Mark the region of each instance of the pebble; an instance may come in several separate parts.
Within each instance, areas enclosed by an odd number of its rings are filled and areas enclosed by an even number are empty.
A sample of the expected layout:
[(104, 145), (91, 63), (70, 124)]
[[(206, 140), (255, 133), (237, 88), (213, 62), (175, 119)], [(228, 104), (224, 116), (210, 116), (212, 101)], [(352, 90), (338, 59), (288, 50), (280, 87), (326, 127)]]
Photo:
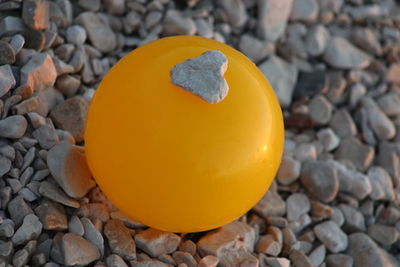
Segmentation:
[(282, 249), (282, 243), (280, 243), (276, 240), (275, 240), (273, 236), (269, 234), (261, 236), (260, 237), (256, 244), (255, 250), (259, 253), (263, 253), (268, 255), (271, 256), (275, 256), (275, 257), (279, 255)]
[(16, 58), (15, 52), (14, 51), (10, 44), (4, 41), (0, 40), (0, 65), (12, 64), (15, 62)]
[(366, 229), (364, 215), (363, 217), (362, 213), (355, 208), (349, 205), (344, 204), (340, 204), (339, 207), (343, 214), (345, 219), (345, 222), (343, 228), (347, 232), (364, 232)]
[(2, 65), (4, 66), (0, 66), (0, 97), (4, 96), (6, 94), (16, 85), (16, 81), (12, 72), (10, 65)]
[(15, 229), (14, 230), (15, 225), (13, 221), (10, 219), (5, 219), (0, 225), (0, 237), (5, 238), (10, 238), (14, 235)]
[(318, 140), (322, 143), (323, 146), (325, 151), (329, 152), (335, 149), (339, 146), (340, 142), (340, 140), (339, 138), (334, 131), (330, 128), (326, 128), (319, 131), (318, 130), (317, 136)]
[(310, 253), (309, 258), (313, 265), (316, 266), (320, 266), (324, 261), (326, 254), (326, 249), (324, 245), (321, 245), (316, 248)]
[(378, 99), (377, 104), (378, 104), (380, 109), (388, 116), (395, 116), (400, 114), (400, 94), (396, 93), (389, 93), (382, 96)]
[(48, 1), (44, 0), (27, 0), (23, 2), (22, 14), (22, 18), (25, 24), (32, 29), (38, 30), (42, 30), (47, 29), (50, 25), (49, 19), (50, 17), (50, 12)]
[(20, 226), (22, 224), (25, 217), (30, 214), (33, 214), (33, 210), (31, 208), (24, 200), (22, 196), (18, 196), (14, 198), (8, 203), (8, 211), (9, 213), (11, 218), (16, 225), (16, 226)]
[(311, 204), (308, 198), (305, 194), (300, 193), (296, 193), (289, 196), (286, 201), (287, 209), (287, 217), (289, 221), (295, 221), (299, 220), (301, 216), (308, 213), (311, 209)]
[(75, 95), (81, 84), (81, 81), (77, 78), (75, 76), (69, 75), (63, 75), (59, 77), (58, 78), (55, 85), (56, 85), (56, 88), (64, 95), (70, 97), (74, 95)]
[(146, 230), (135, 235), (135, 240), (136, 246), (153, 257), (157, 257), (163, 254), (170, 254), (176, 250), (181, 240), (181, 239), (177, 234), (162, 231), (151, 228)]
[(224, 11), (225, 11), (227, 15), (229, 20), (233, 27), (242, 27), (246, 22), (248, 18), (248, 14), (247, 14), (245, 5), (242, 0), (233, 0), (235, 1), (229, 0), (220, 0), (219, 3)]
[(57, 182), (70, 197), (77, 198), (83, 197), (89, 190), (95, 186), (94, 182), (91, 178), (91, 174), (88, 168), (83, 150), (83, 149), (65, 142), (62, 142), (51, 149), (48, 154), (47, 159), (47, 164), (52, 175)]
[(66, 266), (72, 266), (76, 265), (81, 266), (85, 266), (94, 261), (100, 258), (100, 254), (96, 246), (95, 246), (90, 242), (78, 235), (72, 233), (68, 233), (63, 236), (61, 242), (61, 247), (62, 253), (64, 260)]
[(379, 152), (377, 160), (378, 165), (384, 168), (391, 176), (394, 186), (394, 187), (398, 187), (400, 183), (400, 159), (398, 154), (392, 143), (385, 142), (381, 142), (379, 148)]
[(66, 29), (66, 38), (68, 42), (69, 43), (77, 45), (83, 45), (85, 42), (87, 37), (86, 30), (82, 27), (78, 25), (74, 25), (69, 27)]
[(304, 162), (310, 160), (316, 160), (317, 156), (317, 150), (315, 145), (314, 144), (306, 143), (302, 143), (297, 146), (296, 147), (294, 153), (295, 158), (301, 162)]
[(0, 157), (0, 177), (2, 177), (7, 173), (10, 171), (12, 164), (11, 160), (5, 157), (1, 156)]
[(219, 261), (219, 260), (216, 256), (210, 255), (203, 257), (199, 262), (198, 267), (216, 267), (218, 265)]
[(390, 176), (384, 168), (373, 166), (368, 171), (368, 177), (371, 184), (372, 190), (370, 196), (371, 199), (375, 200), (379, 200), (394, 201), (395, 197), (395, 194), (393, 185), (392, 180)]
[(256, 213), (265, 218), (267, 218), (271, 216), (282, 216), (285, 214), (286, 210), (286, 202), (282, 199), (278, 193), (272, 190), (268, 190), (261, 200), (253, 207), (253, 209)]
[(379, 224), (373, 224), (368, 227), (368, 231), (367, 232), (369, 236), (377, 242), (384, 246), (390, 246), (397, 242), (399, 240), (400, 236), (399, 231), (394, 227), (381, 224), (377, 223)]
[(347, 137), (341, 141), (340, 147), (336, 150), (335, 155), (336, 160), (342, 160), (347, 161), (351, 163), (360, 171), (365, 171), (371, 164), (375, 154), (374, 149), (370, 146), (363, 144), (357, 139), (354, 137)]
[(181, 12), (179, 12), (176, 10), (171, 9), (166, 12), (165, 17), (163, 23), (163, 32), (167, 35), (194, 35), (196, 32), (196, 25), (192, 19), (184, 16)]
[(365, 97), (367, 98), (362, 99), (362, 105), (367, 112), (368, 120), (369, 124), (377, 137), (381, 140), (391, 139), (395, 136), (396, 132), (395, 126), (390, 119), (386, 116), (375, 102), (371, 98)]
[(336, 196), (338, 192), (339, 188), (339, 182), (336, 169), (327, 163), (320, 161), (310, 161), (303, 164), (302, 172), (300, 179), (306, 190), (313, 196), (322, 201), (327, 202), (331, 202)]
[(307, 31), (306, 42), (307, 52), (312, 56), (319, 56), (323, 54), (324, 53), (330, 39), (330, 34), (328, 30), (323, 25), (317, 24), (319, 25), (312, 26), (308, 32)]
[[(84, 229), (84, 233), (83, 237), (89, 241), (97, 247), (99, 251), (102, 256), (104, 255), (104, 239), (102, 235), (99, 231), (94, 225), (90, 219), (86, 218), (81, 218), (81, 225), (82, 223)], [(79, 228), (79, 225), (76, 226)]]
[(205, 52), (198, 57), (189, 59), (176, 65), (172, 68), (170, 73), (171, 77), (171, 82), (189, 92), (196, 95), (205, 101), (211, 104), (217, 103), (223, 100), (227, 96), (229, 89), (228, 85), (223, 75), (227, 69), (228, 63), (226, 56), (221, 52), (217, 50), (210, 50)]
[(354, 260), (354, 266), (373, 267), (377, 266), (394, 267), (399, 266), (395, 259), (377, 245), (370, 237), (363, 233), (354, 233), (349, 236), (349, 244), (348, 253)]
[(346, 109), (340, 109), (336, 111), (335, 111), (332, 118), (330, 122), (330, 126), (339, 137), (342, 138), (349, 136), (353, 136), (357, 134), (357, 129), (355, 124), (351, 116)]
[(27, 121), (23, 116), (19, 115), (13, 115), (15, 116), (10, 116), (2, 120), (0, 120), (0, 137), (7, 138), (17, 139), (22, 137), (25, 133), (28, 125)]
[(354, 262), (352, 257), (348, 255), (344, 254), (329, 254), (326, 259), (326, 263), (328, 267), (353, 267), (353, 262)]
[(313, 71), (300, 71), (296, 85), (294, 91), (293, 96), (295, 99), (308, 98), (316, 95), (320, 93), (325, 90), (327, 82), (326, 75), (326, 71), (322, 70), (317, 70)]
[(258, 0), (257, 3), (258, 7), (257, 10), (258, 14), (257, 29), (257, 33), (258, 37), (269, 42), (275, 42), (284, 34), (293, 4), (293, 0)]
[(309, 111), (310, 115), (314, 120), (316, 122), (320, 124), (327, 124), (331, 119), (332, 118), (333, 106), (325, 97), (321, 95), (317, 95), (317, 96), (313, 98), (310, 102), (309, 107)]
[(386, 75), (386, 80), (392, 83), (396, 84), (400, 84), (400, 64), (394, 63), (389, 67), (389, 69)]
[(365, 53), (357, 48), (345, 39), (341, 37), (332, 37), (329, 42), (324, 54), (323, 55), (324, 60), (330, 65), (335, 68), (341, 69), (345, 69), (358, 68), (360, 69), (368, 67), (371, 61), (370, 56)]
[(254, 62), (257, 63), (264, 59), (269, 55), (271, 55), (274, 51), (275, 47), (274, 47), (273, 43), (267, 42), (259, 39), (249, 34), (243, 34), (240, 39), (239, 46), (240, 51), (241, 51)]
[(57, 75), (56, 69), (53, 62), (52, 58), (47, 54), (42, 53), (38, 53), (31, 57), (29, 61), (21, 69), (21, 85), (25, 86), (28, 88), (26, 93), (22, 93), (22, 96), (25, 97), (31, 96), (35, 92), (37, 92), (53, 86), (55, 82)]
[(242, 248), (243, 249), (235, 250), (227, 250), (220, 256), (220, 260), (218, 266), (224, 267), (237, 266), (242, 266), (255, 267), (259, 266), (259, 262), (257, 258)]
[(346, 167), (338, 162), (334, 161), (328, 161), (337, 171), (337, 175), (339, 180), (339, 191), (342, 192), (351, 194), (354, 197), (360, 200), (368, 196), (372, 191), (372, 187), (370, 182), (370, 178), (363, 174), (359, 172), (352, 170), (347, 169)]
[(256, 238), (256, 234), (253, 228), (246, 224), (241, 222), (236, 221), (225, 225), (207, 234), (200, 239), (197, 243), (198, 250), (200, 255), (204, 256), (209, 255), (219, 256), (225, 250), (228, 248), (234, 248), (237, 250), (241, 248), (245, 249), (247, 251), (252, 252), (254, 249), (254, 245)]
[(47, 201), (35, 208), (35, 213), (39, 218), (43, 226), (43, 229), (48, 230), (53, 230), (62, 231), (67, 229), (68, 227), (67, 219), (66, 214), (64, 208), (60, 205), (56, 203), (49, 201)]
[(12, 241), (14, 245), (20, 245), (24, 244), (30, 240), (35, 239), (39, 236), (42, 231), (42, 224), (39, 220), (37, 216), (33, 214), (29, 214), (24, 217), (22, 225), (21, 225), (15, 233), (12, 238)]
[(42, 149), (50, 149), (54, 146), (59, 143), (59, 139), (56, 131), (53, 126), (45, 125), (43, 125), (39, 127), (34, 131), (33, 131), (32, 135), (39, 143)]
[(17, 34), (25, 30), (25, 26), (24, 23), (21, 18), (12, 16), (7, 16), (5, 17), (0, 22), (0, 35), (1, 37), (6, 36), (11, 36), (15, 34)]
[(74, 20), (83, 27), (86, 31), (89, 39), (91, 43), (95, 48), (104, 53), (110, 52), (116, 48), (117, 42), (115, 34), (109, 26), (109, 25), (104, 22), (99, 15), (93, 12), (83, 12)]
[(191, 254), (187, 252), (177, 251), (172, 254), (173, 258), (178, 265), (180, 264), (184, 264), (188, 267), (197, 267), (197, 263), (196, 261)]
[(69, 232), (73, 233), (80, 236), (83, 236), (85, 232), (84, 227), (81, 221), (76, 215), (72, 216), (70, 220), (69, 219), (68, 228)]
[(354, 43), (365, 51), (369, 53), (377, 55), (381, 55), (382, 53), (382, 48), (377, 35), (374, 31), (368, 28), (359, 28), (359, 27), (354, 29), (352, 33), (351, 38)]
[(317, 0), (296, 0), (294, 1), (293, 2), (293, 6), (292, 11), (290, 17), (291, 20), (299, 20), (309, 22), (315, 21), (317, 17), (319, 12), (319, 8)]
[(14, 51), (15, 55), (16, 55), (20, 52), (23, 47), (25, 43), (25, 39), (21, 34), (17, 34), (12, 37), (9, 44), (11, 44), (10, 45)]
[(106, 258), (106, 262), (108, 267), (128, 267), (128, 266), (121, 257), (115, 254), (111, 254)]
[(291, 184), (299, 178), (301, 171), (301, 162), (288, 156), (284, 156), (281, 163), (277, 176), (278, 182), (283, 185), (289, 185)]
[(39, 192), (41, 195), (54, 201), (69, 207), (76, 208), (80, 207), (80, 206), (79, 202), (69, 197), (59, 188), (54, 184), (47, 181), (43, 181), (42, 183), (41, 181), (39, 188)]
[(134, 241), (130, 233), (129, 229), (124, 226), (123, 222), (117, 219), (111, 219), (105, 224), (104, 229), (104, 234), (107, 238), (109, 247), (110, 247), (112, 253), (114, 253), (120, 256), (124, 259), (129, 261), (136, 259), (136, 246)]
[(331, 221), (326, 221), (319, 224), (314, 227), (314, 231), (317, 237), (325, 246), (329, 251), (333, 253), (337, 253), (343, 251), (347, 248), (348, 244), (348, 237), (340, 228), (335, 222), (330, 220)]
[(292, 64), (290, 64), (286, 61), (274, 55), (267, 60), (260, 64), (259, 68), (268, 80), (269, 81), (277, 96), (280, 103), (283, 107), (287, 107), (291, 104), (293, 92), (297, 79), (298, 74), (298, 70), (296, 66)]
[(80, 96), (75, 96), (64, 101), (59, 104), (51, 111), (50, 116), (55, 125), (59, 128), (70, 132), (73, 136), (77, 142), (83, 141), (83, 137), (86, 118), (88, 106), (88, 102)]
[(303, 267), (312, 267), (314, 266), (310, 260), (304, 253), (304, 252), (297, 250), (292, 250), (289, 255), (289, 257), (294, 266)]

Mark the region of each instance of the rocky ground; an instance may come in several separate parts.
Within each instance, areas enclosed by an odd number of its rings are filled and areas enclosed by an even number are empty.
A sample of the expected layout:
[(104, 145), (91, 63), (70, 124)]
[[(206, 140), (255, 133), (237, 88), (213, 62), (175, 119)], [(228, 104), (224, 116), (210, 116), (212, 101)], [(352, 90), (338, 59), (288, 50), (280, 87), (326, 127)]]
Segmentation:
[[(400, 266), (400, 3), (393, 0), (183, 0), (178, 1), (160, 0), (24, 0), (8, 1), (0, 0), (0, 266), (133, 266), (218, 266), (381, 267)], [(237, 221), (207, 233), (181, 234), (162, 232), (129, 220), (112, 206), (90, 178), (80, 146), (83, 142), (83, 130), (87, 108), (99, 82), (110, 67), (132, 49), (164, 36), (178, 34), (195, 34), (225, 42), (239, 49), (256, 63), (274, 87), (284, 111), (286, 127), (285, 153), (276, 181), (260, 202), (247, 214)]]

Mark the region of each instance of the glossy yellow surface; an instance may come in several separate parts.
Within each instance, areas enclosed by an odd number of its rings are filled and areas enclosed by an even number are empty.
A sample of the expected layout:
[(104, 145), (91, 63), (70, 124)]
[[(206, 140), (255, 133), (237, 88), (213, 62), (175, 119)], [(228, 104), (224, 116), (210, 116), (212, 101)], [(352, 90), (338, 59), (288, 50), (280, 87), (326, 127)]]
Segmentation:
[[(238, 51), (222, 43), (201, 37), (180, 36), (161, 39), (134, 50), (112, 68), (101, 83), (90, 106), (85, 134), (86, 152), (89, 166), (98, 184), (109, 199), (128, 216), (151, 227), (174, 232), (193, 232), (207, 230), (226, 224), (244, 214), (258, 202), (271, 184), (280, 162), (283, 146), (283, 122), (280, 107), (272, 89), (263, 75), (253, 63)], [(189, 58), (196, 57), (208, 50), (221, 50), (228, 59), (228, 68), (225, 77), (231, 90), (224, 100), (216, 104), (210, 104), (170, 82), (170, 68)]]

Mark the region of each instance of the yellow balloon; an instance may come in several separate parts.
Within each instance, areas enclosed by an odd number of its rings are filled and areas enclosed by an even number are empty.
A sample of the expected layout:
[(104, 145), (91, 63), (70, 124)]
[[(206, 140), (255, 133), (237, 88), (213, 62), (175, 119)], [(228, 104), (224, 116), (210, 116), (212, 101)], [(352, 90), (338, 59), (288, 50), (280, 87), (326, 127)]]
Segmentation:
[[(272, 182), (281, 160), (284, 136), (281, 110), (273, 90), (263, 75), (251, 61), (235, 49), (213, 40), (192, 36), (178, 36), (160, 39), (134, 50), (118, 62), (106, 75), (97, 90), (89, 108), (85, 134), (85, 149), (89, 167), (99, 186), (116, 207), (132, 219), (161, 230), (176, 232), (194, 232), (212, 229), (230, 222), (244, 214), (260, 200)], [(170, 71), (172, 67), (190, 58), (198, 57), (207, 50), (218, 50), (224, 53), (228, 60), (228, 66), (225, 77), (230, 89), (226, 98), (219, 103), (210, 104), (170, 82)]]

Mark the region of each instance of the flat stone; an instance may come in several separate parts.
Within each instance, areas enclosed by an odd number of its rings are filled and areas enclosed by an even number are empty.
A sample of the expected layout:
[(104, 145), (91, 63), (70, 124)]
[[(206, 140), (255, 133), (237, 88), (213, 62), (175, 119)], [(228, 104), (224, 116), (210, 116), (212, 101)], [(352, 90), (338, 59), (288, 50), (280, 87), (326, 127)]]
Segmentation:
[(198, 250), (200, 255), (204, 256), (209, 255), (219, 256), (225, 250), (229, 248), (233, 248), (238, 249), (243, 248), (247, 251), (252, 252), (254, 249), (254, 245), (256, 237), (254, 229), (246, 224), (241, 222), (235, 221), (219, 228), (207, 234), (200, 239), (197, 243)]
[(219, 3), (224, 11), (225, 11), (232, 26), (237, 27), (242, 27), (246, 22), (248, 18), (248, 13), (247, 15), (245, 4), (240, 0), (233, 0), (235, 1), (227, 0), (221, 0), (223, 1), (219, 1)]
[(349, 205), (345, 204), (340, 204), (339, 207), (343, 214), (345, 219), (345, 223), (344, 224), (343, 229), (348, 232), (363, 232), (366, 230), (365, 221), (363, 214), (355, 208)]
[(370, 178), (363, 174), (359, 172), (352, 170), (347, 169), (346, 167), (338, 162), (332, 160), (328, 162), (337, 170), (337, 174), (339, 181), (339, 191), (344, 193), (348, 193), (359, 200), (363, 199), (371, 193), (372, 187), (370, 182)]
[(167, 35), (194, 35), (196, 32), (196, 26), (194, 22), (191, 18), (186, 17), (180, 12), (176, 10), (170, 9), (166, 12), (165, 17), (163, 23), (163, 32)]
[(47, 29), (50, 25), (49, 19), (50, 17), (49, 6), (48, 1), (44, 0), (27, 0), (23, 2), (22, 15), (22, 17), (26, 25), (32, 29), (38, 30), (42, 30)]
[(85, 156), (82, 148), (65, 142), (62, 142), (51, 149), (48, 154), (47, 159), (47, 164), (52, 175), (57, 182), (70, 197), (79, 198), (83, 197), (89, 190), (95, 186), (94, 181), (90, 178), (92, 177), (87, 165)]
[(351, 162), (357, 169), (361, 171), (365, 171), (371, 164), (374, 157), (374, 149), (370, 146), (362, 144), (359, 140), (354, 137), (347, 137), (341, 141), (341, 143), (335, 154), (335, 158), (338, 160), (342, 160)]
[(116, 36), (110, 27), (102, 20), (100, 16), (93, 12), (83, 12), (76, 17), (75, 21), (83, 27), (86, 31), (88, 35), (90, 41), (95, 48), (104, 53), (110, 52), (114, 50), (117, 44)]
[(47, 181), (44, 181), (40, 183), (39, 192), (42, 196), (46, 197), (54, 201), (69, 207), (75, 208), (79, 208), (80, 206), (79, 202), (69, 197), (59, 188), (56, 185), (51, 183)]
[(354, 233), (349, 236), (349, 243), (348, 254), (353, 257), (354, 261), (354, 266), (373, 267), (377, 266), (394, 267), (399, 267), (398, 261), (396, 264), (396, 260), (384, 250), (379, 247), (369, 236), (363, 233)]
[(330, 34), (328, 30), (322, 25), (316, 25), (311, 27), (307, 34), (306, 39), (306, 45), (308, 53), (312, 56), (319, 56), (323, 54), (324, 53), (330, 39)]
[(277, 176), (279, 183), (285, 185), (289, 185), (298, 179), (300, 175), (301, 171), (301, 162), (297, 160), (287, 156), (283, 156), (280, 167)]
[(174, 66), (171, 70), (170, 74), (172, 83), (198, 96), (209, 103), (217, 103), (223, 100), (228, 95), (229, 87), (223, 76), (228, 67), (228, 63), (227, 59), (223, 53), (217, 50), (211, 50), (205, 52), (198, 57), (188, 59), (185, 61)]
[(27, 86), (29, 88), (30, 94), (29, 96), (35, 92), (51, 87), (54, 85), (57, 75), (57, 73), (52, 59), (49, 55), (42, 53), (38, 53), (33, 56), (28, 62), (28, 63), (21, 68), (21, 85)]
[(0, 97), (4, 96), (6, 94), (16, 85), (16, 81), (12, 72), (10, 65), (2, 65), (4, 66), (0, 66)]
[(62, 238), (61, 242), (61, 246), (62, 252), (66, 266), (75, 266), (73, 265), (82, 266), (86, 266), (90, 263), (100, 258), (100, 254), (96, 246), (95, 246), (90, 242), (78, 235), (71, 233), (66, 233)]
[(261, 200), (253, 207), (253, 209), (256, 213), (265, 218), (272, 216), (282, 216), (285, 214), (286, 210), (286, 203), (282, 199), (278, 193), (272, 190), (268, 190)]
[(50, 149), (54, 146), (60, 142), (59, 138), (56, 131), (53, 126), (50, 126), (46, 124), (41, 126), (34, 131), (33, 130), (32, 136), (39, 142), (40, 146), (44, 149)]
[(24, 200), (22, 196), (17, 196), (8, 203), (8, 211), (12, 220), (14, 221), (17, 226), (21, 225), (22, 224), (25, 217), (30, 214), (33, 214), (33, 210), (31, 208)]
[(45, 230), (53, 230), (62, 231), (67, 229), (68, 227), (67, 219), (66, 214), (64, 208), (60, 205), (56, 203), (50, 201), (46, 201), (37, 207), (35, 210), (36, 215), (38, 216)]
[(331, 202), (336, 196), (339, 190), (339, 182), (336, 169), (329, 165), (328, 163), (320, 161), (310, 161), (303, 164), (302, 173), (300, 179), (304, 187), (311, 195), (324, 202)]
[(377, 137), (381, 140), (391, 139), (395, 136), (396, 132), (395, 126), (391, 120), (386, 116), (375, 102), (371, 98), (367, 97), (362, 100), (362, 105), (367, 112), (367, 116), (369, 124)]
[(10, 138), (14, 139), (21, 138), (25, 133), (28, 125), (27, 121), (24, 116), (18, 115), (13, 115), (15, 116), (10, 116), (2, 120), (0, 120), (0, 137), (6, 138)]
[(111, 254), (106, 258), (106, 262), (108, 267), (128, 267), (128, 266), (121, 257), (115, 254)]
[(255, 267), (259, 266), (259, 262), (257, 258), (242, 248), (243, 249), (235, 250), (227, 250), (221, 255), (219, 259), (220, 259), (218, 266), (224, 267), (237, 266)]
[(59, 128), (70, 132), (74, 137), (77, 142), (83, 141), (83, 137), (86, 118), (88, 107), (88, 102), (80, 96), (75, 96), (64, 101), (59, 104), (51, 111), (50, 116), (55, 125)]
[(12, 241), (14, 245), (20, 245), (24, 244), (30, 240), (35, 239), (37, 239), (40, 234), (42, 231), (42, 224), (39, 220), (37, 216), (33, 214), (29, 214), (25, 216), (23, 220), (23, 224), (17, 230), (12, 238)]
[(136, 259), (136, 246), (128, 228), (125, 227), (122, 221), (116, 219), (112, 219), (107, 222), (104, 228), (104, 233), (107, 238), (108, 242), (111, 252), (116, 254), (129, 261)]
[(4, 41), (0, 40), (0, 65), (13, 64), (15, 61), (16, 57), (15, 52), (11, 46), (10, 45), (10, 44)]
[(386, 225), (381, 224), (377, 223), (379, 224), (373, 224), (368, 227), (368, 235), (377, 242), (384, 246), (390, 246), (399, 240), (400, 235), (398, 230), (394, 227)]
[(170, 254), (176, 250), (181, 240), (179, 236), (173, 233), (166, 232), (151, 228), (146, 230), (135, 235), (135, 240), (136, 246), (142, 250), (147, 253), (152, 257), (157, 257), (163, 254)]
[(293, 0), (259, 0), (258, 3), (258, 13), (257, 30), (257, 34), (261, 39), (266, 40), (270, 42), (275, 42), (282, 36), (285, 31), (287, 23), (293, 4)]
[(353, 267), (353, 262), (354, 262), (352, 257), (348, 255), (344, 254), (330, 254), (326, 259), (326, 264), (330, 267)]
[(291, 20), (298, 20), (307, 22), (311, 22), (316, 20), (318, 16), (319, 12), (319, 6), (317, 1), (315, 0), (296, 0), (298, 1), (293, 1), (293, 6), (292, 11), (290, 17)]
[(294, 193), (288, 197), (286, 201), (287, 203), (287, 217), (289, 221), (294, 221), (299, 220), (299, 218), (303, 215), (308, 213), (311, 209), (311, 204), (308, 198), (305, 194), (299, 193)]
[(331, 119), (332, 118), (333, 106), (323, 95), (318, 95), (312, 99), (309, 105), (309, 111), (310, 115), (314, 120), (315, 121), (320, 124), (327, 124)]
[(266, 57), (274, 52), (275, 47), (273, 43), (264, 41), (257, 38), (249, 34), (243, 34), (240, 39), (239, 46), (240, 51), (242, 52), (254, 62), (257, 63), (262, 60), (266, 58)]
[(68, 27), (66, 31), (66, 38), (68, 42), (74, 44), (79, 45), (83, 45), (85, 42), (87, 37), (86, 30), (82, 27), (78, 25), (74, 25), (69, 27)]
[(316, 225), (313, 229), (317, 237), (325, 246), (329, 251), (333, 253), (337, 253), (343, 251), (347, 248), (348, 244), (348, 239), (346, 235), (335, 222), (331, 221), (326, 221)]
[(81, 222), (83, 226), (84, 230), (84, 238), (88, 240), (97, 247), (99, 251), (102, 256), (104, 255), (104, 239), (102, 235), (99, 230), (95, 227), (91, 220), (87, 218), (81, 218)]
[(358, 68), (362, 69), (368, 67), (371, 61), (370, 56), (365, 53), (354, 46), (349, 42), (345, 39), (341, 37), (334, 37), (330, 39), (330, 40), (323, 56), (323, 58), (327, 63), (333, 67), (341, 69), (345, 69)]
[[(298, 74), (298, 70), (296, 66), (292, 64), (290, 64), (284, 60), (276, 56), (271, 56), (268, 60), (262, 63), (259, 67), (262, 72), (269, 81), (277, 96), (280, 103), (284, 107), (289, 107), (291, 103), (293, 91), (296, 83)], [(283, 3), (284, 1), (278, 1)]]
[(370, 180), (372, 190), (370, 196), (371, 199), (376, 200), (394, 201), (395, 197), (394, 187), (390, 176), (384, 168), (372, 166), (369, 170), (368, 173), (369, 182)]

